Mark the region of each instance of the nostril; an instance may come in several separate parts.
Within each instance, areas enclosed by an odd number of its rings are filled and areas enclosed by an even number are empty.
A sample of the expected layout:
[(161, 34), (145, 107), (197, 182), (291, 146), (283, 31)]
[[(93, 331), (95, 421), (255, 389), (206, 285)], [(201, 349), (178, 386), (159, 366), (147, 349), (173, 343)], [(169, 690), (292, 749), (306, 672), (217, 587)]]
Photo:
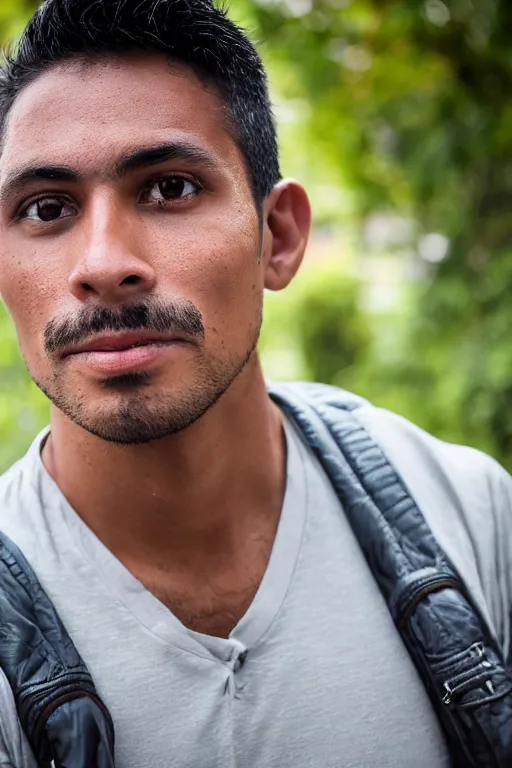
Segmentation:
[(132, 285), (136, 284), (140, 281), (140, 277), (136, 275), (130, 275), (123, 280), (121, 284), (124, 285)]

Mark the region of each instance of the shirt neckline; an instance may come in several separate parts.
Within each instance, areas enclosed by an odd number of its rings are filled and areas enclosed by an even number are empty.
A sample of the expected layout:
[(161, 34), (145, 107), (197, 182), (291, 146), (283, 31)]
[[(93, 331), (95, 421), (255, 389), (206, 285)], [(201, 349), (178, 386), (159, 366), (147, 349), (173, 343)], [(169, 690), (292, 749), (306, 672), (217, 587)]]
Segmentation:
[(41, 446), (51, 432), (49, 427), (40, 433), (29, 450), (36, 453), (37, 469), (44, 496), (54, 500), (58, 494), (60, 515), (74, 543), (81, 551), (91, 566), (91, 575), (102, 581), (103, 589), (108, 589), (139, 623), (161, 640), (193, 654), (230, 663), (236, 655), (256, 645), (270, 629), (286, 597), (299, 555), (306, 521), (308, 488), (305, 469), (305, 448), (293, 425), (284, 416), (283, 420), (287, 451), (286, 488), (276, 535), (267, 567), (253, 601), (227, 639), (202, 634), (189, 629), (120, 562), (91, 530), (72, 507), (44, 465), (41, 456)]

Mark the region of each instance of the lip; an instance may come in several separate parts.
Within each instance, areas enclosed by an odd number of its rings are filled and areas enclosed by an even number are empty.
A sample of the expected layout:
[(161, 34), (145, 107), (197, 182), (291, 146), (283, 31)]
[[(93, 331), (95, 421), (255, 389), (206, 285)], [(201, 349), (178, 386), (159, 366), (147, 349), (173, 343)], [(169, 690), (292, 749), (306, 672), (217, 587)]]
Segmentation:
[(101, 335), (83, 344), (67, 350), (62, 354), (62, 358), (75, 360), (90, 372), (102, 375), (111, 375), (131, 372), (143, 369), (158, 361), (173, 349), (189, 346), (189, 342), (181, 336), (174, 334), (165, 335), (146, 332), (127, 332)]
[(128, 351), (131, 347), (156, 344), (164, 344), (179, 341), (185, 341), (184, 338), (175, 334), (161, 334), (153, 332), (140, 332), (121, 332), (98, 335), (86, 342), (82, 344), (67, 348), (60, 355), (62, 359), (74, 355), (85, 353), (103, 353), (124, 351)]
[(72, 357), (89, 372), (101, 375), (112, 375), (137, 371), (148, 368), (153, 364), (158, 363), (164, 355), (168, 355), (174, 350), (188, 346), (185, 341), (171, 341), (152, 343), (126, 349), (115, 349), (104, 351), (86, 351), (75, 353)]

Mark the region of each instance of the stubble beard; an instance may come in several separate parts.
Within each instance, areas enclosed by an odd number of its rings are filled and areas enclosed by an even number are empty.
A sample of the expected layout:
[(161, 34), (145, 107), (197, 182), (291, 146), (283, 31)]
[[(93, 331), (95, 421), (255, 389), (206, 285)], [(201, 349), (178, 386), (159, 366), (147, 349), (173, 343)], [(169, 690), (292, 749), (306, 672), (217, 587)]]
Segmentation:
[(261, 319), (255, 329), (245, 354), (237, 359), (204, 363), (194, 382), (184, 393), (161, 393), (152, 386), (152, 374), (145, 372), (125, 374), (104, 380), (101, 385), (105, 393), (117, 392), (118, 405), (98, 406), (92, 414), (87, 397), (83, 391), (68, 392), (56, 374), (50, 382), (33, 380), (55, 407), (74, 423), (100, 439), (120, 445), (139, 445), (162, 439), (185, 430), (197, 421), (216, 404), (243, 371), (255, 353), (261, 325)]

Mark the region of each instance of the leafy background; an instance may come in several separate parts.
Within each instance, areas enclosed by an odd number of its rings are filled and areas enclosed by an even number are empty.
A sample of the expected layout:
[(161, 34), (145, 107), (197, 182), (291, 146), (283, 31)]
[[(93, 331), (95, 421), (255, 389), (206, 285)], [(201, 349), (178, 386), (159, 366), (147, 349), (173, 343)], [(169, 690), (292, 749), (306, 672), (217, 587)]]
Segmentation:
[[(346, 387), (408, 417), (440, 437), (485, 449), (512, 470), (512, 301), (512, 3), (503, 0), (231, 0), (230, 12), (257, 41), (269, 72), (280, 135), (284, 174), (298, 177), (311, 192), (316, 224), (306, 262), (294, 285), (282, 294), (267, 294), (260, 350), (267, 375), (278, 379), (309, 378)], [(0, 471), (21, 455), (39, 428), (48, 422), (48, 406), (27, 375), (17, 347), (15, 331), (0, 302)], [(0, 0), (0, 43), (13, 39), (37, 4), (27, 0)]]

